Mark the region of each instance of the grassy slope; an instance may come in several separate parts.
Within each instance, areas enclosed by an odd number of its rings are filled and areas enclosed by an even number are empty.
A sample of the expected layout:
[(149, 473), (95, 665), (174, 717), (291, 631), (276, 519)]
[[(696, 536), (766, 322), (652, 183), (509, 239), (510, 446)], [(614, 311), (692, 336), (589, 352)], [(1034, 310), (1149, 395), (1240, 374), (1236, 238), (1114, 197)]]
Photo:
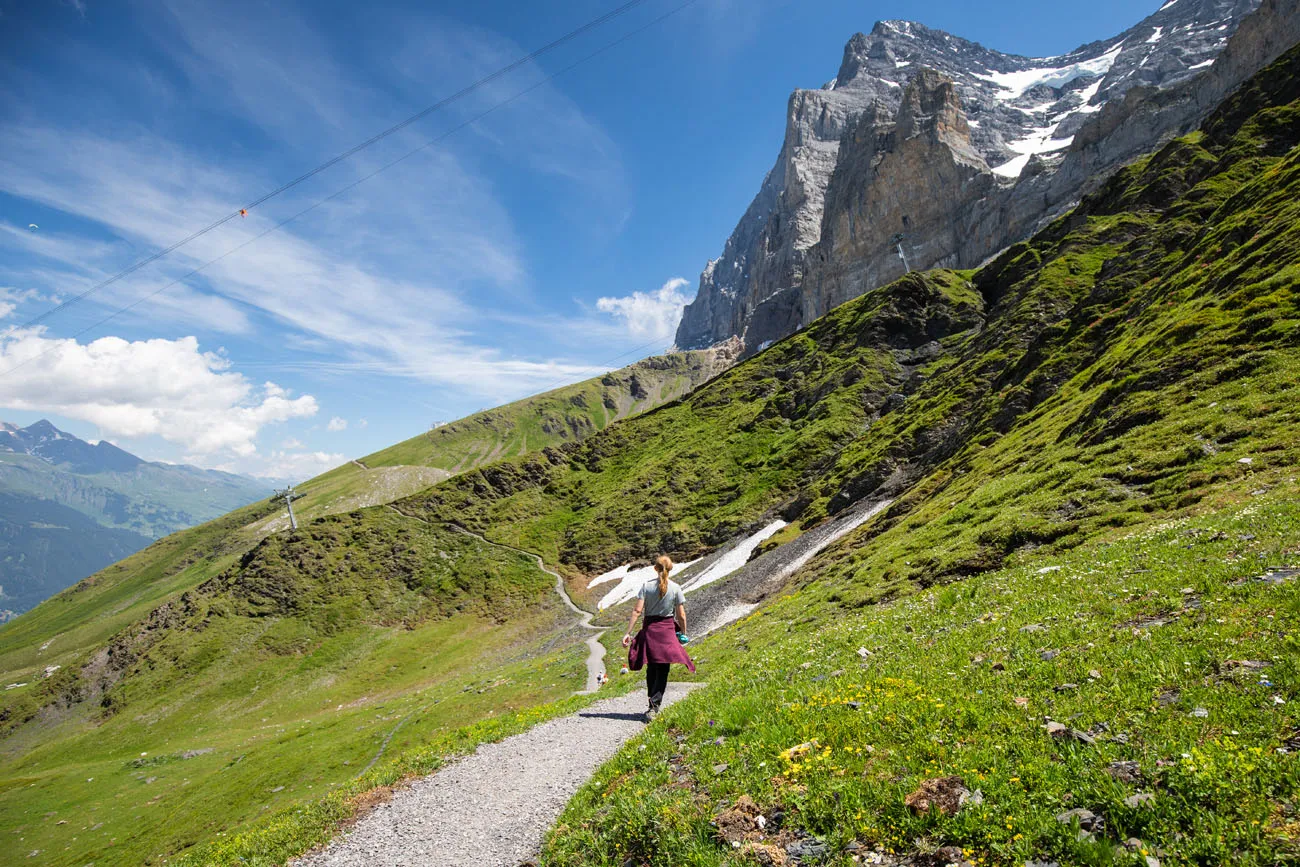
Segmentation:
[[(770, 817), (783, 810), (787, 838), (770, 829), (750, 842), (774, 846), (811, 833), (829, 845), (827, 864), (854, 864), (844, 850), (852, 842), (877, 853), (921, 854), (956, 845), (976, 864), (1144, 864), (1145, 853), (1171, 864), (1275, 864), (1300, 859), (1300, 667), (1300, 592), (1295, 581), (1277, 586), (1254, 582), (1266, 564), (1300, 558), (1300, 489), (1291, 483), (1282, 495), (1201, 519), (1174, 522), (1061, 555), (1023, 557), (1021, 564), (849, 614), (796, 596), (781, 600), (694, 651), (709, 658), (708, 687), (674, 708), (602, 770), (572, 802), (549, 839), (543, 863), (550, 865), (713, 865), (770, 862), (736, 852), (711, 821), (746, 795)], [(957, 776), (984, 800), (953, 817), (911, 813), (903, 801), (924, 779)], [(1055, 817), (1077, 807), (1104, 817), (1106, 829), (1085, 841)], [(1096, 745), (1057, 742), (1044, 729), (1049, 719), (1097, 736)], [(1134, 780), (1117, 781), (1106, 770), (1111, 762), (1136, 762)], [(1124, 803), (1138, 792), (1155, 795), (1150, 805)], [(1131, 854), (1120, 845), (1132, 837), (1144, 844)], [(815, 745), (803, 755), (786, 752), (802, 744)], [(1238, 661), (1263, 662), (1263, 670), (1244, 667)]]
[[(739, 854), (710, 821), (743, 793), (769, 812), (785, 810), (788, 835), (819, 834), (831, 845), (829, 863), (851, 863), (840, 843), (919, 855), (953, 844), (978, 863), (1021, 864), (1031, 857), (1076, 864), (1136, 863), (1157, 852), (1168, 863), (1284, 863), (1299, 857), (1297, 584), (1254, 581), (1270, 565), (1300, 566), (1297, 407), (1300, 385), (1300, 55), (1298, 49), (1234, 97), (1198, 132), (1129, 169), (1069, 217), (973, 276), (989, 316), (987, 328), (924, 367), (903, 404), (849, 444), (807, 500), (813, 519), (842, 491), (861, 496), (904, 477), (897, 505), (803, 572), (804, 589), (702, 646), (716, 685), (675, 708), (639, 749), (629, 749), (577, 798), (548, 846), (548, 864), (682, 864), (767, 863), (755, 848)], [(984, 792), (984, 804), (951, 817), (912, 814), (903, 800), (923, 779), (951, 775)], [(1106, 828), (1083, 841), (1055, 816), (1079, 806), (1104, 817)], [(1092, 746), (1052, 740), (1043, 729), (1049, 719), (1099, 735)], [(1120, 783), (1105, 771), (1110, 761), (1136, 761), (1138, 779)], [(1124, 799), (1140, 791), (1154, 794), (1153, 806), (1129, 806)], [(1143, 839), (1143, 853), (1121, 848), (1129, 836)], [(785, 750), (816, 740), (809, 752)]]
[(685, 556), (759, 522), (775, 508), (807, 525), (864, 496), (902, 496), (885, 520), (857, 536), (857, 551), (816, 573), (852, 602), (873, 599), (882, 585), (926, 584), (996, 567), (1008, 553), (1029, 545), (1074, 545), (1101, 529), (1196, 503), (1206, 490), (1238, 479), (1251, 469), (1293, 462), (1297, 359), (1295, 284), (1300, 267), (1296, 75), (1283, 65), (1268, 80), (1274, 92), (1229, 106), (1200, 132), (1131, 167), (1075, 212), (975, 275), (938, 272), (910, 277), (851, 302), (688, 397), (576, 445), (477, 470), (398, 504), (403, 511), (466, 520), (482, 531), (588, 570), (666, 549)]
[[(547, 447), (577, 442), (621, 419), (631, 417), (686, 394), (717, 374), (723, 365), (716, 352), (700, 351), (646, 359), (605, 375), (471, 415), (332, 470), (299, 486), (303, 498), (294, 505), (301, 518), (308, 519), (391, 502), (414, 494), (460, 472)], [(276, 515), (257, 525), (260, 533), (288, 528), (287, 517)]]
[(503, 458), (515, 457), (561, 443), (579, 441), (621, 419), (631, 417), (684, 395), (714, 376), (721, 369), (716, 354), (706, 350), (651, 358), (599, 377), (469, 416), (361, 459), (368, 467), (417, 466), (435, 467), (453, 473), (463, 472)]
[(905, 361), (934, 339), (956, 344), (967, 341), (981, 322), (982, 300), (965, 276), (947, 271), (913, 276), (844, 307), (682, 399), (567, 448), (549, 450), (470, 472), (396, 506), (412, 513), (466, 521), (489, 537), (536, 550), (549, 560), (593, 571), (666, 548), (684, 557), (751, 527), (776, 508), (803, 511), (802, 493), (831, 471), (842, 448), (866, 429), (906, 378)]
[[(218, 575), (256, 545), (270, 523), (281, 520), (282, 510), (266, 502), (243, 508), (207, 524), (174, 534), (69, 589), (0, 629), (0, 676), (7, 682), (30, 679), (46, 665), (72, 666), (129, 624), (140, 621), (158, 605)], [(647, 360), (598, 378), (445, 426), (451, 439), (444, 447), (421, 436), (367, 459), (396, 472), (437, 473), (437, 467), (392, 466), (392, 461), (408, 461), (418, 464), (459, 464), (459, 449), (497, 450), (497, 434), (475, 438), (474, 430), (489, 429), (501, 432), (553, 425), (549, 421), (576, 397), (603, 402), (605, 394), (626, 414), (640, 410), (712, 375), (715, 356), (703, 352)], [(401, 488), (402, 479), (377, 487), (366, 471), (350, 463), (301, 486), (307, 497), (295, 504), (305, 521), (360, 504), (356, 501), (383, 502), (411, 491)], [(540, 446), (572, 436), (568, 425), (552, 441), (533, 435), (528, 443)], [(632, 397), (634, 376), (640, 384), (635, 390), (646, 395), (639, 403)], [(412, 474), (405, 481), (424, 488), (431, 479), (411, 482)], [(0, 696), (0, 708), (7, 706), (12, 697)], [(438, 457), (445, 446), (453, 457)]]
[[(400, 756), (470, 721), (563, 698), (581, 682), (581, 654), (547, 576), (528, 559), (381, 509), (318, 521), (296, 536), (267, 539), (236, 566), (153, 611), (148, 619), (126, 628), (84, 667), (66, 669), (5, 696), (11, 727), (0, 766), (0, 824), (15, 830), (21, 847), (46, 853), (38, 863), (61, 864), (154, 862), (169, 853), (232, 829), (270, 809), (309, 802), (352, 780), (380, 752)], [(20, 719), (39, 705), (42, 710), (26, 725)]]
[[(215, 521), (173, 535), (83, 581), (0, 628), (0, 670), (7, 681), (28, 680), (46, 665), (70, 666), (130, 624), (139, 621), (166, 599), (197, 586), (236, 562), (252, 543), (238, 536), (239, 529), (274, 510), (269, 504), (263, 503), (241, 509)], [(0, 701), (7, 707), (8, 697), (0, 696)]]
[[(984, 574), (1028, 556), (1064, 551), (1158, 515), (1224, 503), (1286, 482), (1283, 470), (1295, 464), (1296, 296), (1300, 187), (1295, 56), (1218, 115), (1200, 135), (1178, 142), (1122, 175), (1073, 215), (977, 274), (919, 274), (855, 301), (686, 398), (574, 444), (476, 470), (397, 505), (407, 514), (459, 519), (578, 570), (660, 550), (692, 552), (751, 526), (775, 510), (812, 523), (860, 495), (901, 495), (894, 509), (806, 572), (821, 579), (789, 604), (807, 612), (775, 627), (807, 642), (811, 625), (865, 604), (966, 575)], [(253, 589), (246, 602), (276, 610), (278, 582), (264, 583), (258, 568), (279, 552), (278, 566), (340, 565), (329, 553), (369, 539), (374, 570), (401, 568), (406, 551), (386, 548), (373, 510), (331, 524), (337, 546), (312, 547), (286, 559), (284, 548), (266, 548), (232, 575)], [(554, 841), (555, 856), (596, 864), (611, 855), (617, 821), (588, 809), (573, 816), (581, 835)], [(336, 614), (350, 609), (325, 593), (330, 604), (285, 617), (265, 652), (294, 647), (301, 628), (316, 642)], [(706, 842), (702, 864), (727, 855), (709, 840), (700, 814), (687, 811), (656, 829), (671, 846)], [(164, 641), (145, 656), (173, 676), (193, 658)], [(746, 700), (724, 686), (697, 701), (727, 704)], [(1036, 796), (1065, 799), (1057, 784), (1057, 777)], [(747, 741), (743, 727), (727, 744), (739, 751)], [(752, 623), (719, 642), (743, 642)], [(825, 801), (813, 801), (809, 816), (828, 815)]]

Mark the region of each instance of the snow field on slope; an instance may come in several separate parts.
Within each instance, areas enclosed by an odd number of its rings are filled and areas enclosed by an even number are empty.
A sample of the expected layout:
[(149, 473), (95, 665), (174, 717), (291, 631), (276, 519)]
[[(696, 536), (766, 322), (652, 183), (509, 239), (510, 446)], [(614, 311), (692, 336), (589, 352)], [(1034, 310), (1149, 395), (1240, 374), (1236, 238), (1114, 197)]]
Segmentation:
[(787, 526), (787, 522), (778, 519), (747, 538), (726, 553), (683, 588), (686, 593), (692, 592), (729, 575), (746, 564), (749, 560), (754, 550), (765, 541)]
[(1010, 73), (991, 72), (974, 76), (992, 83), (1000, 89), (997, 98), (1004, 102), (1013, 102), (1032, 88), (1043, 85), (1059, 88), (1083, 76), (1103, 76), (1107, 74), (1121, 53), (1123, 46), (1122, 41), (1099, 57), (1060, 67), (1038, 67)]
[[(588, 588), (618, 579), (618, 584), (604, 595), (598, 604), (599, 611), (617, 605), (636, 597), (638, 591), (643, 584), (657, 576), (652, 565), (634, 569), (631, 564), (625, 564), (596, 577), (588, 584)], [(699, 561), (693, 560), (688, 562), (675, 564), (670, 576), (675, 575)]]
[[(776, 520), (743, 540), (720, 557), (699, 575), (694, 577), (682, 590), (688, 593), (723, 578), (745, 565), (756, 548), (787, 525), (786, 521)], [(653, 566), (632, 569), (632, 564), (625, 564), (593, 578), (588, 584), (589, 588), (613, 581), (618, 581), (617, 585), (605, 594), (597, 604), (600, 610), (634, 599), (641, 586), (655, 577)], [(675, 576), (685, 569), (701, 561), (698, 559), (675, 565), (669, 576)]]

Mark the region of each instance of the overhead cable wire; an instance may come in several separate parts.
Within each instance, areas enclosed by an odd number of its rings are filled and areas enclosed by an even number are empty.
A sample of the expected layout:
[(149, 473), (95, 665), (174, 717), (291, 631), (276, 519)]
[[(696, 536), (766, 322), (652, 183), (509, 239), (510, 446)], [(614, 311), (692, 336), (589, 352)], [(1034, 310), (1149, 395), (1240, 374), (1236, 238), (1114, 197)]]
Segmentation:
[[(455, 133), (478, 122), (565, 74), (618, 46), (695, 4), (700, 0), (686, 1), (637, 28), (476, 115), (348, 184), (332, 194), (299, 211), (258, 234), (157, 289), (122, 307), (71, 335), (73, 340), (103, 325), (201, 272), (322, 206), (336, 199), (377, 175), (443, 141)], [(56, 350), (58, 344), (5, 370), (0, 377), (4, 377)]]
[(648, 0), (631, 0), (592, 20), (446, 97), (345, 151), (161, 250), (143, 259), (23, 323), (11, 326), (1, 337), (32, 327), (108, 286), (165, 257), (176, 250), (241, 216), (246, 216), (248, 211), (278, 196), (376, 143), (438, 111), (580, 36), (644, 4)]

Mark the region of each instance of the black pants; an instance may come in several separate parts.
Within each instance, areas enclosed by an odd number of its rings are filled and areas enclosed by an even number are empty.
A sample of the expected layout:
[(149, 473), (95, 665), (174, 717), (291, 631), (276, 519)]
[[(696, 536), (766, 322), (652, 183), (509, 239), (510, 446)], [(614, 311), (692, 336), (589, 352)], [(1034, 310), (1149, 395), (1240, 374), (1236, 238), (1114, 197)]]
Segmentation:
[(669, 675), (670, 663), (664, 663), (646, 662), (646, 677), (649, 706), (655, 710), (659, 709), (665, 693)]

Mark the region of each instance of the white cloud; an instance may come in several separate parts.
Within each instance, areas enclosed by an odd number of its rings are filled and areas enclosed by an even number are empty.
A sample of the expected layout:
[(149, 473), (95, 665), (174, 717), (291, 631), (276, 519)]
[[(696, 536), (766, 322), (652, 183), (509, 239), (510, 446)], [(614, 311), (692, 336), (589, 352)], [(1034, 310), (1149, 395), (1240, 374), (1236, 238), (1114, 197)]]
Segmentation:
[(300, 440), (290, 437), (280, 443), (282, 449), (290, 450), (301, 449), (304, 445)]
[(671, 339), (674, 335), (684, 307), (690, 300), (681, 290), (690, 284), (685, 278), (675, 278), (666, 282), (656, 291), (648, 293), (637, 291), (626, 297), (603, 297), (597, 300), (597, 309), (622, 321), (627, 331), (633, 336)]
[[(214, 263), (194, 285), (174, 285), (133, 311), (136, 316), (179, 320), (188, 327), (240, 332), (250, 327), (245, 309), (259, 310), (293, 334), (317, 338), (343, 365), (445, 385), (491, 399), (508, 399), (587, 369), (582, 364), (511, 358), (495, 347), (480, 345), (471, 330), (482, 325), (481, 314), (461, 299), (477, 286), (507, 286), (522, 278), (507, 218), (482, 181), (466, 172), (453, 155), (435, 153), (409, 167), (419, 171), (367, 189), (367, 200), (313, 213), (308, 225), (294, 223)], [(149, 135), (132, 142), (80, 136), (77, 132), (0, 126), (0, 190), (113, 227), (139, 249), (161, 248), (172, 242), (188, 215), (220, 213), (226, 206), (224, 189), (260, 189), (267, 184), (221, 170), (163, 140)], [(126, 304), (251, 240), (296, 204), (280, 201), (280, 213), (250, 216), (201, 238), (174, 253), (143, 280), (117, 284), (94, 297), (104, 304)], [(129, 261), (109, 258), (95, 272), (53, 271), (48, 289), (74, 293)], [(85, 268), (73, 244), (66, 244), (67, 268)], [(0, 243), (24, 244), (22, 237), (0, 235)], [(35, 281), (42, 272), (23, 270), (21, 277)], [(55, 257), (60, 249), (48, 243), (44, 251)]]
[(362, 418), (358, 420), (358, 426), (360, 429), (364, 429), (368, 428), (369, 423), (367, 418)]
[(317, 412), (317, 402), (311, 394), (294, 397), (271, 381), (256, 387), (239, 373), (229, 371), (229, 361), (219, 354), (200, 351), (196, 337), (132, 341), (108, 336), (83, 345), (72, 339), (51, 339), (39, 330), (20, 330), (0, 342), (0, 407), (51, 413), (96, 424), (107, 436), (136, 437), (156, 435), (197, 455), (231, 454), (244, 459), (256, 454), (255, 438), (264, 426), (310, 416)]
[[(186, 278), (187, 272), (238, 247), (290, 215), (431, 139), (436, 132), (537, 81), (540, 69), (530, 67), (440, 114), (439, 122), (406, 129), (92, 297), (104, 308), (129, 304), (179, 277), (184, 279), (122, 317), (123, 326), (157, 333), (158, 321), (180, 322), (187, 333), (275, 334), (282, 347), (314, 341), (338, 363), (416, 379), (488, 399), (508, 399), (587, 369), (502, 340), (484, 315), (500, 307), (536, 308), (508, 204), (493, 171), (504, 159), (526, 169), (526, 182), (543, 184), (553, 205), (601, 232), (620, 222), (627, 207), (627, 183), (616, 144), (575, 102), (550, 83), (294, 222)], [(259, 130), (235, 148), (217, 148), (156, 113), (119, 119), (112, 127), (68, 123), (45, 105), (69, 107), (70, 96), (50, 91), (34, 73), (22, 91), (34, 97), (0, 124), (0, 191), (57, 211), (37, 233), (0, 221), (0, 277), (4, 281), (70, 293), (84, 290), (219, 215), (429, 102), (428, 82), (457, 79), (523, 53), (501, 36), (428, 13), (357, 15), (358, 45), (383, 46), (380, 63), (361, 62), (318, 27), (312, 6), (251, 5), (238, 14), (215, 12), (204, 4), (170, 0), (138, 23), (180, 76), (152, 76), (150, 68), (87, 45), (78, 59), (151, 96), (145, 104), (201, 104), (210, 115)]]
[(331, 432), (339, 432), (346, 431), (348, 427), (348, 421), (344, 418), (335, 416), (330, 419), (327, 425), (327, 430)]
[(346, 458), (340, 453), (328, 453), (319, 451), (307, 452), (292, 450), (278, 450), (271, 453), (260, 466), (249, 471), (254, 477), (292, 480), (296, 482), (306, 480), (344, 463)]
[[(498, 403), (589, 375), (594, 342), (624, 340), (622, 325), (588, 310), (582, 341), (536, 328), (550, 299), (536, 296), (514, 219), (521, 201), (545, 201), (552, 219), (569, 219), (572, 236), (616, 233), (628, 213), (630, 190), (618, 146), (583, 107), (549, 83), (261, 239), (255, 236), (477, 113), (540, 81), (550, 65), (530, 64), (428, 120), (407, 128), (92, 296), (92, 300), (48, 322), (55, 333), (150, 296), (116, 320), (114, 332), (130, 336), (195, 334), (209, 347), (228, 334), (275, 347), (276, 368), (329, 376), (349, 371), (417, 380), (440, 407)], [(309, 4), (237, 4), (226, 10), (187, 0), (164, 0), (133, 20), (148, 51), (124, 54), (90, 41), (70, 41), (57, 52), (61, 65), (100, 70), (99, 79), (69, 93), (41, 68), (20, 68), (19, 104), (0, 118), (0, 191), (24, 206), (0, 222), (0, 282), (67, 296), (83, 291), (431, 101), (429, 82), (454, 83), (499, 66), (527, 50), (492, 32), (423, 10), (342, 12), (355, 37), (342, 46)], [(229, 143), (194, 135), (198, 126), (238, 130)], [(523, 324), (505, 329), (493, 317), (501, 310), (515, 311)], [(0, 332), (45, 306), (13, 310)], [(241, 349), (239, 369), (272, 365)], [(109, 105), (113, 123), (91, 123)], [(26, 230), (29, 215), (42, 225), (39, 233)]]

